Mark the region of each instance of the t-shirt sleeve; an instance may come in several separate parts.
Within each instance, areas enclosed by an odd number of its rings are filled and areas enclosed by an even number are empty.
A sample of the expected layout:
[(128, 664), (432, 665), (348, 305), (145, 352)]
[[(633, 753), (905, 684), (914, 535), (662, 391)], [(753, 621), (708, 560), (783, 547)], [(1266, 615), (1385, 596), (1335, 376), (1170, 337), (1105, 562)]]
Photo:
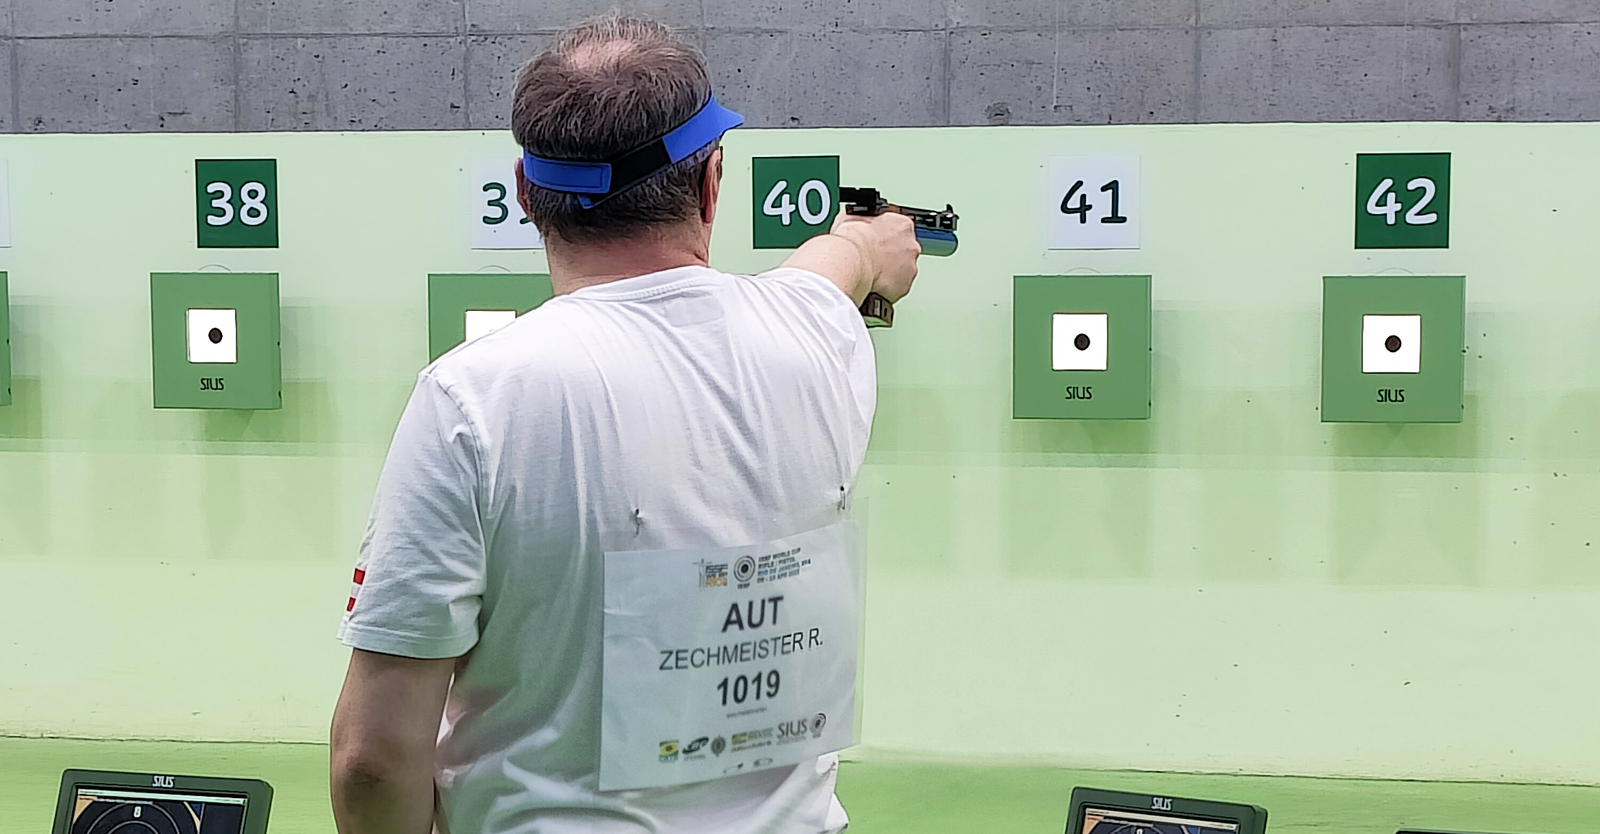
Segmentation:
[(480, 453), (470, 423), (455, 399), (429, 372), (423, 373), (402, 416), (382, 471), (338, 638), (358, 649), (417, 658), (459, 657), (476, 644), (485, 573), (485, 546), (478, 508)]
[[(806, 323), (821, 342), (830, 345), (847, 376), (858, 415), (866, 428), (871, 426), (876, 408), (877, 385), (874, 347), (860, 311), (845, 292), (826, 277), (810, 271), (791, 267), (780, 267), (755, 277), (760, 280), (776, 283), (790, 291), (795, 308), (809, 314), (796, 319)], [(856, 456), (856, 466), (865, 452), (865, 437)]]

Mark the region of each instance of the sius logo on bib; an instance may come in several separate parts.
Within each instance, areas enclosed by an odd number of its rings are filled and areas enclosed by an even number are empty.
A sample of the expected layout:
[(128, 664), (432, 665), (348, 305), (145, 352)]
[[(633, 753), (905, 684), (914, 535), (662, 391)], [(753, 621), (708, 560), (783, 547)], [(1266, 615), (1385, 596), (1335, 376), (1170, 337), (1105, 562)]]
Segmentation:
[(804, 718), (794, 721), (783, 722), (777, 726), (777, 740), (780, 744), (798, 741), (803, 741), (812, 729), (812, 719)]

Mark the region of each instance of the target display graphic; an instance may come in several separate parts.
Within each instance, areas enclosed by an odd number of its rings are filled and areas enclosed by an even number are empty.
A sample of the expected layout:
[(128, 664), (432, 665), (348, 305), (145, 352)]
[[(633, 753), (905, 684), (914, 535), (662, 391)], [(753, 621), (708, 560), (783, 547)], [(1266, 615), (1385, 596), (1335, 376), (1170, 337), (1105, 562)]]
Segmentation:
[(1078, 787), (1073, 790), (1066, 834), (1267, 834), (1267, 809), (1255, 805), (1122, 792)]
[(237, 309), (188, 309), (186, 313), (187, 353), (188, 361), (193, 364), (237, 364), (238, 358), (237, 335)]
[(1107, 351), (1108, 315), (1103, 313), (1057, 313), (1052, 316), (1052, 371), (1103, 371), (1107, 369)]
[(1421, 315), (1364, 315), (1362, 323), (1362, 372), (1366, 374), (1416, 374), (1421, 372)]
[(247, 800), (243, 797), (210, 796), (205, 797), (122, 790), (84, 788), (78, 790), (74, 799), (70, 834), (238, 834), (242, 831)]
[(513, 322), (517, 316), (517, 312), (513, 310), (466, 310), (465, 315), (465, 341), (470, 342), (487, 335)]

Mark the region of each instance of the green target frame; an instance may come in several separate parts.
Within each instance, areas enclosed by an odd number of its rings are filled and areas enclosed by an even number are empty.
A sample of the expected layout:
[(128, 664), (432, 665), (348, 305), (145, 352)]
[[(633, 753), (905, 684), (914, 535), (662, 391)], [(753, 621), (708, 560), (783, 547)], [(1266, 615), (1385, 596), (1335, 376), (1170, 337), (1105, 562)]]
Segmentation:
[(151, 277), (152, 370), (154, 407), (161, 409), (205, 409), (274, 410), (282, 407), (279, 283), (276, 273), (155, 273)]

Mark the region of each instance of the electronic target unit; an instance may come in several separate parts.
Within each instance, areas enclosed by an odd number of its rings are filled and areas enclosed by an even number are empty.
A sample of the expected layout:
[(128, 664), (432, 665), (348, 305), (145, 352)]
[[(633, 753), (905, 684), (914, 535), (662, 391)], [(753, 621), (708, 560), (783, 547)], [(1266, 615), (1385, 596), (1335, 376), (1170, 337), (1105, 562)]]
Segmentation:
[(260, 780), (96, 771), (71, 769), (64, 771), (51, 834), (266, 834), (273, 792), (269, 784)]
[(429, 361), (434, 361), (457, 346), (484, 336), (504, 326), (553, 297), (553, 289), (549, 276), (540, 274), (432, 274), (428, 278)]
[(1103, 790), (1079, 787), (1072, 790), (1066, 834), (1266, 834), (1268, 811), (1259, 806)]
[(1064, 276), (1014, 276), (1013, 418), (1019, 419), (1147, 419), (1150, 413), (1151, 345), (1151, 276), (1072, 275)]
[(206, 273), (157, 273), (151, 275), (151, 303), (153, 398), (155, 408), (266, 410), (282, 408), (278, 275), (274, 274)]
[(1465, 330), (1465, 278), (1460, 276), (1352, 276), (1324, 278), (1322, 388), (1322, 422), (1381, 423), (1460, 423), (1463, 417)]

